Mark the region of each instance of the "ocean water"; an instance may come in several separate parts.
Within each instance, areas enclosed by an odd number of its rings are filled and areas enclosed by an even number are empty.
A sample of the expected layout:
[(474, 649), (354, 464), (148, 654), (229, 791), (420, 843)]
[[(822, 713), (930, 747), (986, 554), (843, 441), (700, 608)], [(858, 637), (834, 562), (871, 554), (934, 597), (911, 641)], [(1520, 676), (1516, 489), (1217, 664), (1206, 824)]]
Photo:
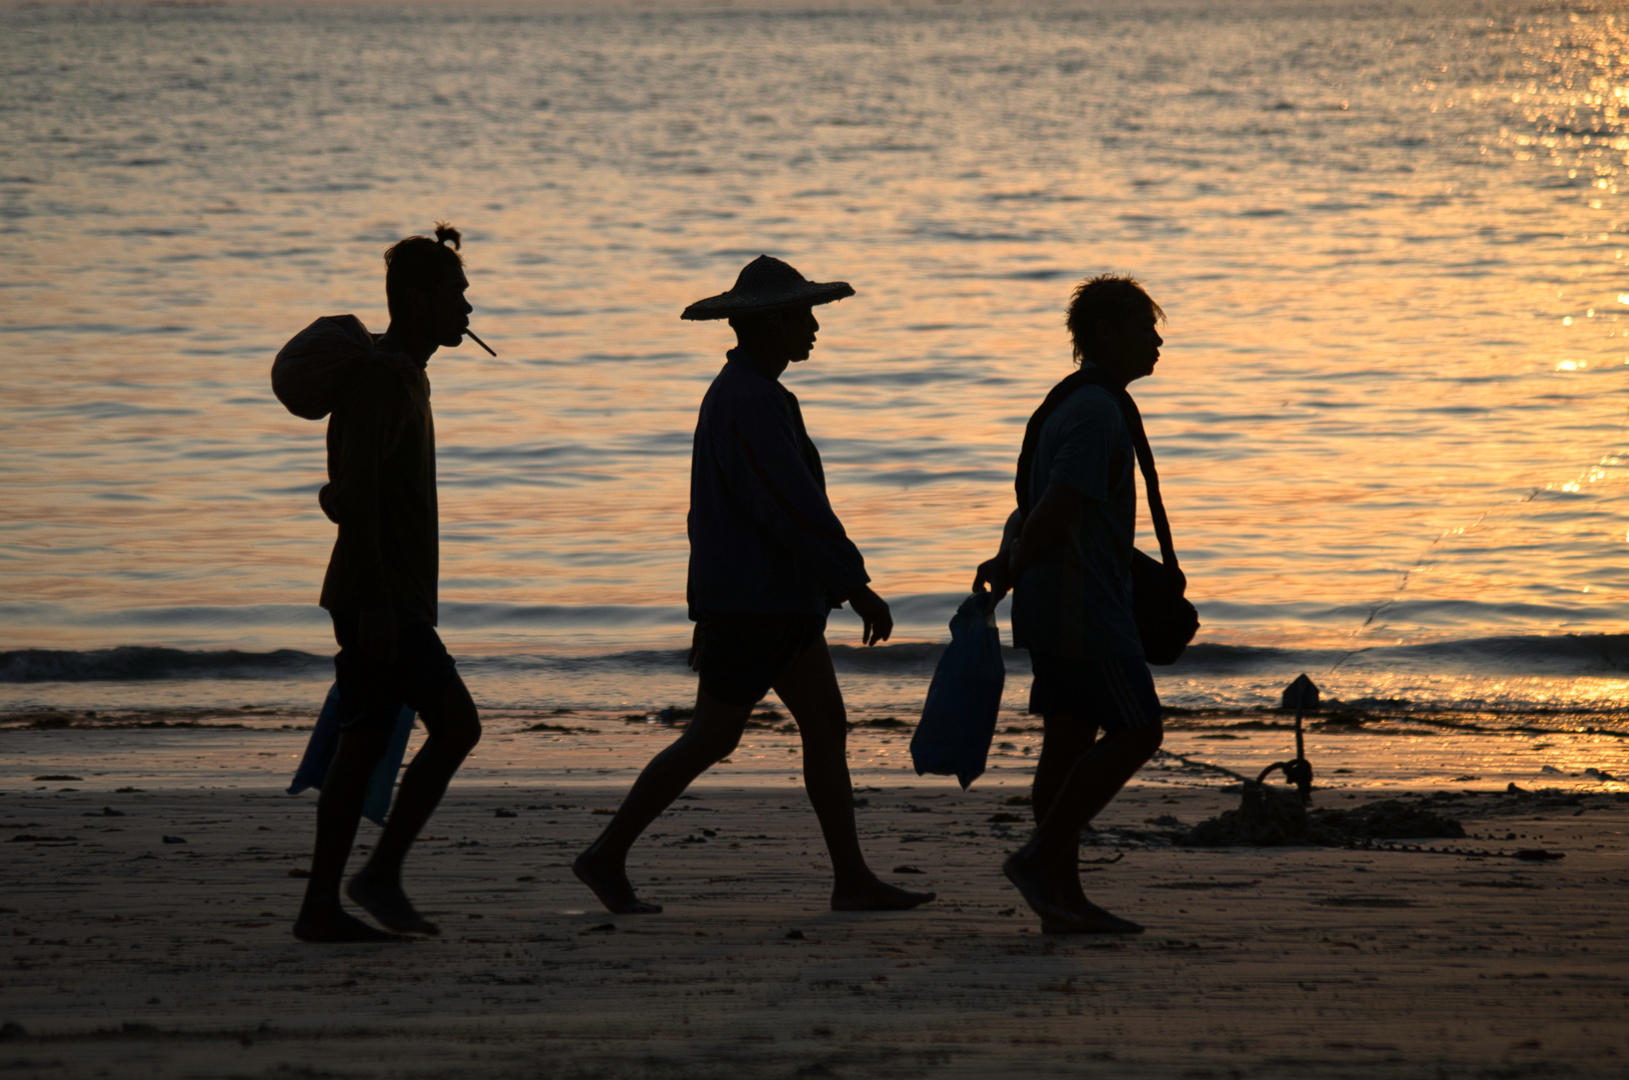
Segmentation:
[[(685, 702), (694, 688), (681, 663), (688, 456), (695, 407), (731, 341), (723, 325), (680, 323), (685, 304), (728, 287), (742, 263), (765, 251), (858, 293), (825, 309), (815, 358), (787, 374), (826, 458), (831, 498), (900, 619), (895, 646), (837, 654), (851, 703), (899, 711), (919, 705), (949, 614), (999, 537), (1024, 418), (1071, 364), (1060, 318), (1073, 282), (1103, 269), (1137, 273), (1170, 316), (1160, 371), (1137, 386), (1203, 630), (1189, 660), (1157, 674), (1164, 698), (1188, 707), (1268, 704), (1299, 670), (1342, 699), (1434, 708), (1597, 710), (1612, 725), (1629, 682), (1628, 308), (1622, 175), (1629, 158), (1629, 24), (1621, 14), (1549, 2), (1153, 3), (51, 5), (0, 9), (0, 286), (0, 707), (316, 702), (332, 643), (315, 600), (334, 531), (314, 501), (324, 477), (322, 426), (289, 416), (271, 395), (266, 372), (279, 345), (318, 315), (352, 312), (383, 329), (382, 248), (445, 217), (464, 229), (475, 327), (500, 355), (446, 349), (431, 361), (441, 457), (443, 632), (483, 704), (614, 707)], [(832, 641), (857, 645), (858, 623), (834, 617)], [(1008, 696), (1021, 704), (1027, 664), (1015, 655)]]

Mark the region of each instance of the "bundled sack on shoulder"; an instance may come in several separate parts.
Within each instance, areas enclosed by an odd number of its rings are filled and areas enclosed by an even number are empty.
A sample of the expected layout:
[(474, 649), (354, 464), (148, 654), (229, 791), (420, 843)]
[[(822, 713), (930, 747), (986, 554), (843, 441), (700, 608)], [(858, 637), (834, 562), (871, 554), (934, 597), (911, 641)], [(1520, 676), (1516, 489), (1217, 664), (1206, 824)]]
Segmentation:
[(928, 773), (956, 776), (964, 790), (985, 771), (988, 752), (994, 735), (1006, 676), (991, 594), (978, 591), (962, 603), (949, 623), (952, 637), (935, 670), (920, 720), (911, 743), (911, 752), (917, 775)]
[(272, 388), (279, 401), (293, 414), (309, 420), (320, 420), (327, 416), (342, 399), (353, 377), (358, 363), (373, 352), (377, 340), (354, 314), (320, 317), (290, 340), (277, 354), (271, 369)]

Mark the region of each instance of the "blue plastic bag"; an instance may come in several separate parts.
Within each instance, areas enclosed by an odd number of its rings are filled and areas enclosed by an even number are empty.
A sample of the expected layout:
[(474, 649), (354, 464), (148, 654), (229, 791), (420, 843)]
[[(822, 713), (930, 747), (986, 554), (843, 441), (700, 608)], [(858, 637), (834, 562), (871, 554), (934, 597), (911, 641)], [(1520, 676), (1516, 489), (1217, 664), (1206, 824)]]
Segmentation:
[[(309, 788), (321, 788), (337, 747), (340, 733), (339, 694), (336, 683), (329, 691), (301, 762), (288, 789), (288, 794), (298, 794)], [(416, 714), (413, 708), (403, 705), (384, 756), (374, 770), (364, 800), (363, 815), (382, 827), (388, 815), (398, 774), (412, 730)]]
[(935, 670), (919, 724), (912, 739), (911, 751), (917, 774), (931, 773), (957, 776), (964, 790), (984, 771), (997, 720), (1006, 675), (990, 594), (978, 591), (962, 603), (949, 623), (952, 637)]

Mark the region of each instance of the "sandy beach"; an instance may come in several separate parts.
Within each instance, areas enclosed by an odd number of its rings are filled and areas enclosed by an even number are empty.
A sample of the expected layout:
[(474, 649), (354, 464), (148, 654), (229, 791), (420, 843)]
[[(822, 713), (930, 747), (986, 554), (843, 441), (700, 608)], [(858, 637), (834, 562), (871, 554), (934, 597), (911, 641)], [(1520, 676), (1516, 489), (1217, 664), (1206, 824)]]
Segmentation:
[[(307, 860), (314, 800), (282, 793), (311, 717), (247, 709), (242, 716), (176, 716), (88, 728), (16, 723), (0, 730), (0, 832), (9, 843), (0, 909), (10, 944), (0, 996), (0, 1066), (8, 1076), (364, 1077), (1463, 1076), (1623, 1076), (1629, 1069), (1629, 929), (1620, 916), (1629, 872), (1629, 797), (1573, 787), (1513, 795), (1484, 782), (1437, 789), (1432, 806), (1463, 821), (1468, 837), (1426, 846), (1498, 853), (1540, 848), (1565, 857), (1539, 863), (1500, 856), (1315, 848), (1194, 850), (1151, 836), (1172, 818), (1189, 825), (1237, 804), (1220, 777), (1164, 760), (1107, 811), (1083, 852), (1092, 897), (1149, 925), (1143, 938), (1044, 937), (998, 870), (1027, 827), (1027, 759), (1037, 736), (1015, 724), (1004, 730), (993, 769), (970, 790), (902, 769), (907, 730), (857, 727), (851, 740), (863, 837), (874, 866), (889, 879), (941, 894), (919, 912), (865, 917), (826, 910), (826, 859), (796, 777), (795, 737), (770, 718), (652, 829), (630, 868), (646, 894), (668, 907), (662, 916), (610, 918), (571, 877), (567, 865), (669, 730), (608, 715), (488, 715), (488, 735), (409, 863), (409, 890), (443, 927), (441, 938), (385, 948), (303, 946), (288, 935)], [(1353, 806), (1397, 791), (1342, 790), (1337, 776), (1319, 804)], [(1168, 746), (1186, 755), (1218, 746), (1177, 730)]]
[[(1049, 2), (356, 2), (29, 0), (0, 5), (0, 339), (0, 851), (0, 1080), (1100, 1078), (1107, 1080), (1629, 1080), (1629, 40), (1624, 5), (1532, 0)], [(1007, 675), (988, 771), (970, 788), (913, 773), (908, 743), (976, 568), (997, 553), (1017, 490), (1078, 490), (1067, 572), (1019, 583), (1061, 613), (1025, 628), (1038, 652), (1131, 657), (1133, 588), (1102, 576), (1129, 544), (1179, 560), (1202, 626), (1180, 661), (1155, 671), (1166, 745), (1082, 836), (1086, 892), (1148, 928), (1140, 937), (1047, 936), (999, 868), (1031, 831), (1033, 659), (995, 609)], [(407, 861), (405, 888), (442, 934), (381, 946), (308, 946), (290, 932), (310, 871), (317, 795), (286, 791), (335, 672), (332, 606), (431, 619), (481, 711), (485, 734)], [(805, 611), (842, 596), (827, 638), (852, 725), (849, 749), (861, 843), (882, 879), (939, 897), (911, 913), (837, 914), (792, 724), (773, 711), (646, 832), (628, 870), (662, 915), (609, 917), (570, 869), (696, 692), (693, 615)], [(1246, 847), (1219, 825), (1263, 768), (1297, 755), (1282, 692), (1305, 671), (1326, 707), (1305, 730), (1320, 832), (1300, 846)], [(327, 393), (292, 410), (273, 358), (313, 320), (349, 314), (408, 354), (409, 407), (359, 400), (361, 336), (317, 359)], [(1058, 414), (1027, 475), (1014, 473), (1036, 408), (1083, 361), (1135, 390), (1137, 424)], [(1100, 274), (1134, 275), (1155, 307), (1074, 302)], [(1156, 543), (1147, 476), (1130, 479), (1142, 426), (1175, 543)], [(1331, 825), (1372, 814), (1393, 825), (1362, 843)], [(797, 268), (792, 278), (740, 274), (764, 254)], [(1051, 562), (1044, 514), (1019, 552)], [(441, 655), (398, 651), (422, 675)], [(353, 867), (380, 836), (364, 822)]]

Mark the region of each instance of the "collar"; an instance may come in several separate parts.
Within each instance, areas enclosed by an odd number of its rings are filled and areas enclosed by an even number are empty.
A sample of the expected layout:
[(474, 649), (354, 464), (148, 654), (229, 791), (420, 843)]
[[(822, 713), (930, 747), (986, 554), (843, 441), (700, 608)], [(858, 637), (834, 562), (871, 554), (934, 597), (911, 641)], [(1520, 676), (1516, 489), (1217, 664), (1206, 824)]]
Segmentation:
[(778, 383), (778, 379), (772, 379), (764, 373), (757, 360), (755, 355), (740, 347), (736, 347), (727, 351), (726, 358), (729, 363), (735, 364), (761, 378)]

